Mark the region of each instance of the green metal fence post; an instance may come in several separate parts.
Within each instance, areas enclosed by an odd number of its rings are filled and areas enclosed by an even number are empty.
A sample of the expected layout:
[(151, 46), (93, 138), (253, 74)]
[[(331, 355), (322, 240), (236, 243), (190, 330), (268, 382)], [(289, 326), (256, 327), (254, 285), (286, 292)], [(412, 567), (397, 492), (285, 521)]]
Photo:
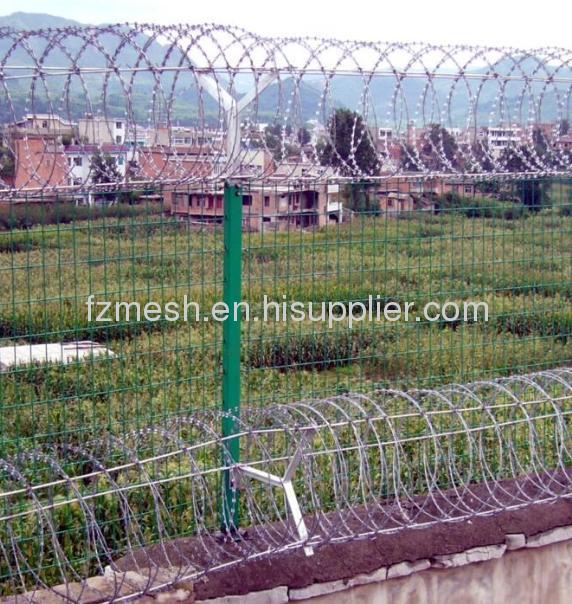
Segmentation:
[[(239, 428), (236, 419), (240, 415), (241, 338), (240, 313), (234, 321), (235, 303), (241, 302), (242, 260), (242, 196), (238, 186), (225, 182), (224, 191), (224, 251), (223, 274), (223, 298), (229, 310), (229, 317), (223, 324), (223, 373), (222, 396), (223, 409), (222, 432), (223, 437), (229, 437), (238, 432)], [(230, 471), (224, 471), (221, 509), (221, 527), (224, 532), (235, 532), (239, 526), (238, 493), (233, 483)], [(239, 438), (225, 440), (223, 464), (238, 463), (240, 454)]]

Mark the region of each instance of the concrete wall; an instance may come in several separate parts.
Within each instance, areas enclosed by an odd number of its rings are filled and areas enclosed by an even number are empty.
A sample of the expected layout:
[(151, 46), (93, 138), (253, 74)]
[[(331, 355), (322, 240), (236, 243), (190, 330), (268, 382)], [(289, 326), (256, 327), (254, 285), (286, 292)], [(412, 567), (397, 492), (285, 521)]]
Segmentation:
[(572, 540), (532, 549), (524, 549), (508, 552), (499, 558), (452, 568), (439, 569), (433, 568), (414, 573), (404, 578), (394, 579), (353, 587), (349, 589), (298, 601), (319, 604), (343, 603), (352, 604), (505, 604), (513, 602), (521, 604), (566, 604), (572, 601)]

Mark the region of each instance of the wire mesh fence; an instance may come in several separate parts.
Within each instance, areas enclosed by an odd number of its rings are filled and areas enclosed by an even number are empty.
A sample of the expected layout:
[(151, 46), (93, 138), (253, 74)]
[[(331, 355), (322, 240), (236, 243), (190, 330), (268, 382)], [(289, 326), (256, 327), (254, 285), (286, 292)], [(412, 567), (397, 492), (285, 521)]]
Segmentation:
[[(199, 537), (171, 579), (151, 580), (143, 592), (253, 556), (344, 539), (569, 496), (569, 427), (572, 318), (572, 204), (569, 52), (555, 49), (521, 52), (510, 49), (365, 44), (322, 40), (270, 40), (239, 30), (213, 26), (166, 28), (149, 25), (32, 32), (0, 31), (0, 115), (4, 123), (0, 153), (0, 534), (2, 594), (80, 581), (142, 551), (139, 567), (156, 565), (144, 548), (186, 536)], [(213, 535), (221, 527), (230, 534), (245, 525), (256, 527), (257, 542), (220, 543)], [(442, 497), (452, 489), (459, 498), (447, 508)], [(348, 525), (345, 513), (357, 506), (359, 519)], [(302, 535), (295, 505), (308, 520)], [(274, 487), (298, 493), (285, 501)], [(112, 599), (129, 599), (120, 585)], [(281, 475), (293, 458), (292, 477)], [(513, 493), (501, 481), (516, 481)], [(379, 515), (367, 515), (375, 501)]]
[[(323, 208), (278, 213), (263, 204), (311, 198), (312, 188), (243, 186), (240, 193), (244, 231), (240, 247), (229, 252), (237, 258), (242, 275), (241, 331), (242, 405), (251, 406), (367, 389), (382, 385), (429, 386), (549, 368), (570, 362), (570, 326), (571, 251), (570, 180), (538, 180), (546, 198), (541, 209), (531, 209), (514, 201), (501, 203), (471, 195), (462, 197), (460, 207), (407, 208), (390, 208), (348, 212), (324, 195)], [(166, 213), (162, 204), (154, 202), (89, 210), (61, 203), (12, 205), (10, 211), (22, 226), (2, 231), (1, 310), (2, 347), (14, 346), (3, 358), (2, 389), (4, 403), (2, 439), (6, 448), (24, 446), (27, 441), (91, 437), (103, 430), (118, 434), (195, 409), (220, 407), (223, 323), (212, 317), (212, 306), (223, 300), (223, 191), (213, 194), (179, 191), (175, 213)], [(47, 354), (48, 344), (62, 342), (72, 346), (59, 356), (69, 364), (18, 363), (18, 345), (33, 360), (30, 344), (38, 346), (38, 359)], [(104, 348), (100, 356), (78, 357), (73, 342), (95, 342)], [(424, 316), (422, 309), (430, 303), (458, 303), (443, 319), (437, 306)], [(303, 303), (306, 317), (290, 317), (291, 302)], [(367, 312), (354, 310), (352, 319), (347, 314), (350, 303), (364, 303)], [(483, 308), (464, 308), (464, 303), (488, 303), (488, 322)], [(148, 320), (144, 316), (148, 303), (162, 309)], [(164, 308), (170, 302), (178, 305), (178, 320)], [(402, 310), (384, 314), (388, 303)], [(328, 304), (338, 304), (329, 314)]]

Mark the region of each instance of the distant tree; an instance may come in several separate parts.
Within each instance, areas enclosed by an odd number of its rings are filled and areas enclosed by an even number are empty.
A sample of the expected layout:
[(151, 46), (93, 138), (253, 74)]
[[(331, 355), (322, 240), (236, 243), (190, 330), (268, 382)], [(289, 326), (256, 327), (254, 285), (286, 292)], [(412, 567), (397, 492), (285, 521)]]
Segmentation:
[(565, 118), (560, 121), (559, 126), (559, 135), (562, 136), (568, 134), (570, 130), (570, 123), (568, 119)]
[(535, 163), (527, 146), (524, 145), (516, 147), (510, 146), (503, 149), (498, 162), (509, 172), (524, 172), (529, 171), (533, 168)]
[(450, 163), (453, 167), (458, 167), (458, 160), (457, 156), (458, 146), (454, 136), (445, 128), (438, 124), (431, 124), (426, 135), (422, 148), (422, 152), (424, 163), (434, 169), (446, 169)]
[(0, 144), (0, 178), (10, 177), (14, 176), (15, 166), (14, 157), (11, 151), (6, 147)]
[[(549, 193), (550, 189), (550, 182), (544, 182), (536, 178), (522, 178), (516, 179), (513, 183), (515, 195), (520, 199), (523, 204), (534, 210), (538, 210), (550, 203)], [(523, 145), (518, 147), (508, 147), (503, 150), (500, 159), (502, 165), (504, 165), (509, 172), (525, 172), (533, 170), (538, 167), (532, 152), (528, 147)], [(541, 154), (541, 148), (535, 150), (537, 154)], [(541, 144), (540, 138), (536, 134), (538, 143)], [(534, 136), (533, 132), (533, 141), (536, 142)]]
[(400, 164), (402, 170), (412, 172), (416, 172), (420, 170), (420, 166), (417, 159), (417, 154), (415, 149), (412, 145), (406, 144), (403, 148), (401, 155)]
[(303, 127), (298, 130), (297, 137), (298, 143), (303, 146), (309, 144), (311, 141), (311, 136), (309, 130), (304, 127)]
[(518, 179), (514, 184), (516, 194), (520, 199), (523, 204), (532, 210), (538, 211), (543, 207), (549, 205), (549, 183), (545, 183), (538, 179), (531, 178), (529, 179)]
[(92, 157), (90, 167), (92, 183), (99, 184), (113, 183), (118, 181), (122, 178), (117, 166), (114, 158), (107, 154), (103, 154), (98, 150)]
[(471, 155), (475, 161), (472, 165), (465, 166), (469, 172), (490, 172), (494, 171), (494, 164), (488, 151), (488, 148), (483, 140), (475, 143), (471, 147)]
[(276, 161), (284, 160), (288, 155), (296, 150), (289, 141), (292, 136), (292, 127), (288, 124), (284, 125), (276, 122), (266, 127), (264, 133), (264, 142), (265, 146), (272, 155)]
[(336, 167), (342, 175), (358, 177), (378, 175), (380, 167), (379, 160), (365, 123), (361, 115), (347, 109), (337, 109), (328, 124), (329, 140), (324, 146), (321, 156), (321, 164)]
[(346, 200), (346, 203), (351, 211), (373, 215), (379, 215), (380, 211), (380, 204), (376, 194), (374, 184), (364, 180), (354, 183), (350, 183), (344, 187), (345, 190), (343, 194)]

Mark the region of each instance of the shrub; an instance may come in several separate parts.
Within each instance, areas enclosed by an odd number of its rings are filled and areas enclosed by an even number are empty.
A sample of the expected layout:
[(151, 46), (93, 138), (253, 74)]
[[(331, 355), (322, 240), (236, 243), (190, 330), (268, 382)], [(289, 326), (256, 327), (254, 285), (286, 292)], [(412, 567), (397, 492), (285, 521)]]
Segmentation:
[(250, 342), (247, 354), (247, 361), (250, 366), (258, 368), (267, 367), (273, 367), (284, 371), (296, 369), (323, 370), (355, 363), (368, 348), (378, 345), (383, 339), (382, 335), (372, 330), (364, 331), (347, 329), (340, 332), (335, 331), (329, 332), (287, 334), (270, 338), (261, 337)]
[(105, 207), (92, 207), (78, 206), (69, 202), (56, 202), (54, 203), (28, 203), (0, 206), (0, 230), (8, 230), (22, 228), (30, 228), (37, 225), (44, 225), (67, 224), (77, 221), (104, 218), (127, 218), (156, 212), (158, 209), (147, 207), (138, 207), (130, 205), (120, 205)]

